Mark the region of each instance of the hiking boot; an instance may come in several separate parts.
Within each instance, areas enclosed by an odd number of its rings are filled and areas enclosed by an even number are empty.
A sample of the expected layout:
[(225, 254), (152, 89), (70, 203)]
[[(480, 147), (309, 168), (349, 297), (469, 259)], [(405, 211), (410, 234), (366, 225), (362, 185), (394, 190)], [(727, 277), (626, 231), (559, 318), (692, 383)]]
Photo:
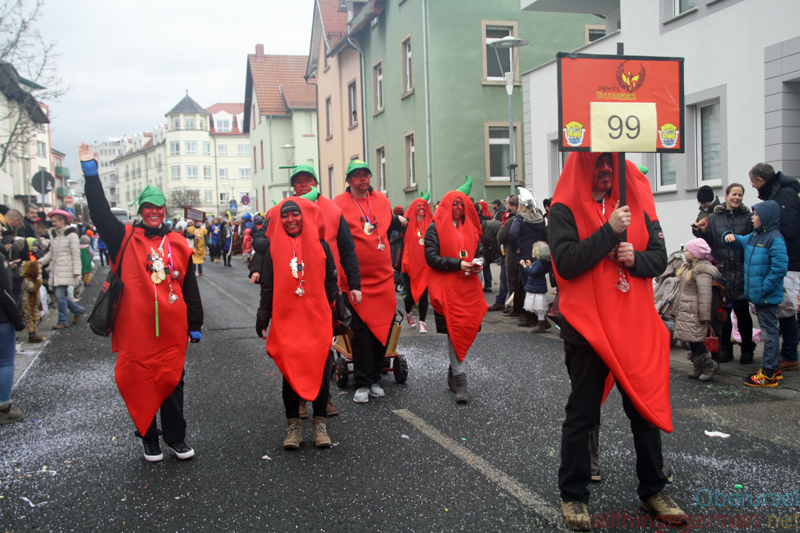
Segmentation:
[(153, 438), (143, 438), (144, 454), (144, 459), (149, 462), (158, 462), (163, 460), (163, 454), (161, 450), (158, 437)]
[(364, 403), (368, 402), (369, 398), (369, 388), (365, 387), (360, 387), (362, 388), (358, 388), (353, 397), (353, 401), (356, 403)]
[(426, 323), (424, 321), (420, 320), (419, 323), (419, 334), (427, 334), (428, 330), (427, 329)]
[(178, 459), (182, 460), (186, 460), (190, 459), (195, 456), (195, 451), (190, 447), (182, 440), (176, 443), (171, 444), (167, 443), (167, 445), (173, 452)]
[(307, 419), (309, 415), (308, 414), (307, 404), (305, 400), (301, 400), (299, 404), (299, 418), (303, 419)]
[(797, 371), (800, 367), (800, 362), (796, 360), (793, 361), (784, 359), (785, 358), (780, 358), (780, 362), (777, 368), (782, 371)]
[(313, 435), (314, 442), (317, 448), (326, 448), (331, 446), (331, 441), (327, 433), (326, 426), (326, 418), (322, 417), (314, 417), (312, 421)]
[(467, 386), (467, 379), (465, 373), (461, 373), (453, 376), (453, 379), (455, 387), (456, 399), (455, 397), (456, 403), (462, 404), (467, 403), (468, 399)]
[(699, 380), (704, 381), (708, 381), (713, 379), (714, 375), (719, 369), (720, 366), (718, 362), (713, 360), (709, 352), (705, 352), (699, 356), (702, 363), (702, 373), (699, 377)]
[(666, 491), (663, 490), (640, 502), (640, 507), (642, 511), (662, 518), (670, 523), (679, 523), (682, 525), (688, 525), (688, 517), (685, 512), (681, 509)]
[(80, 318), (84, 315), (85, 311), (85, 309), (83, 310), (74, 316), (73, 320), (73, 324), (78, 324), (80, 320)]
[(762, 368), (756, 373), (749, 376), (743, 380), (745, 385), (753, 387), (778, 387), (778, 378), (775, 372), (772, 376), (768, 376)]
[(29, 333), (28, 340), (29, 343), (39, 343), (43, 342), (44, 339), (40, 337), (35, 333)]
[(287, 450), (298, 449), (302, 441), (302, 421), (298, 418), (292, 418), (287, 420), (288, 427), (287, 431), (287, 435), (284, 441), (284, 449)]
[(68, 327), (68, 325), (63, 323), (58, 323), (51, 328), (54, 330), (58, 330), (63, 329)]
[(546, 331), (546, 326), (544, 322), (540, 322), (530, 330), (532, 334), (536, 334), (545, 333)]
[(384, 397), (385, 393), (383, 389), (376, 382), (369, 387), (369, 393), (368, 391), (369, 396), (378, 397)]
[(328, 417), (338, 416), (339, 412), (337, 408), (333, 405), (331, 401), (329, 399), (326, 409), (326, 413)]
[(492, 304), (488, 309), (489, 312), (499, 311), (503, 309), (503, 305), (497, 304)]
[(591, 522), (586, 504), (576, 501), (566, 502), (562, 500), (562, 515), (568, 527), (574, 531), (591, 531)]
[(452, 371), (452, 367), (448, 367), (448, 371), (447, 382), (449, 390), (454, 393), (456, 392), (455, 380)]
[(5, 409), (0, 411), (0, 425), (4, 425), (18, 421), (22, 421), (24, 417), (24, 413), (22, 411), (11, 408), (11, 404)]
[(534, 327), (538, 325), (538, 320), (534, 318), (528, 317), (523, 315), (520, 319), (518, 324), (516, 325), (519, 327)]
[(545, 329), (549, 329), (548, 330), (552, 328), (552, 325), (547, 318), (546, 316), (543, 321), (545, 325)]

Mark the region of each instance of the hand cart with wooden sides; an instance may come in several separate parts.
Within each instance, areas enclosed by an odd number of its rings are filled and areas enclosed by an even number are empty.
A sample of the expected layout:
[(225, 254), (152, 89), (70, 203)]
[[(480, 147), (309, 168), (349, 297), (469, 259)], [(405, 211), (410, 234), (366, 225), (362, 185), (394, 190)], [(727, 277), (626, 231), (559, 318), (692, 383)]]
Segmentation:
[[(387, 344), (382, 373), (392, 373), (397, 384), (402, 384), (406, 382), (408, 375), (408, 366), (406, 358), (396, 351), (401, 330), (402, 315), (398, 312), (395, 316), (391, 334)], [(347, 335), (336, 336), (331, 348), (334, 358), (333, 375), (339, 388), (347, 388), (350, 374), (352, 374), (352, 347), (351, 340), (353, 336), (353, 330), (349, 329)]]

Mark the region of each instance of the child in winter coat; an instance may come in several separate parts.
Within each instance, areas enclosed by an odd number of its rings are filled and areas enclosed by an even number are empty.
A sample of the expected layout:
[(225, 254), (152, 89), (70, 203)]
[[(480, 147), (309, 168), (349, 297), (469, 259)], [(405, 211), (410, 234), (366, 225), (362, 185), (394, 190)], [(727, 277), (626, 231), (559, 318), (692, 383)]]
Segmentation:
[(772, 199), (752, 206), (752, 215), (754, 231), (747, 235), (735, 235), (730, 231), (723, 233), (722, 237), (727, 246), (736, 249), (744, 249), (745, 280), (744, 287), (746, 298), (754, 304), (764, 343), (762, 367), (758, 372), (744, 379), (744, 384), (753, 387), (777, 387), (781, 372), (778, 368), (780, 356), (780, 346), (778, 324), (778, 306), (783, 300), (784, 285), (783, 281), (788, 269), (789, 259), (785, 242), (779, 230), (781, 215), (781, 206)]
[(539, 241), (533, 244), (532, 253), (533, 261), (527, 260), (520, 260), (520, 265), (526, 280), (524, 289), (526, 293), (523, 307), (526, 311), (537, 314), (538, 323), (531, 332), (536, 334), (544, 332), (552, 326), (547, 320), (546, 313), (548, 309), (547, 298), (547, 276), (551, 269), (550, 251), (547, 242)]
[(40, 288), (42, 284), (40, 273), (39, 265), (36, 260), (22, 262), (21, 270), (22, 274), (21, 297), (21, 302), (20, 309), (23, 322), (28, 332), (28, 342), (33, 343), (39, 343), (44, 340), (37, 335), (37, 328), (40, 321), (42, 308), (40, 294)]
[(693, 239), (686, 244), (685, 263), (675, 274), (679, 281), (672, 310), (674, 317), (674, 335), (676, 339), (686, 341), (691, 349), (689, 359), (693, 364), (693, 370), (687, 374), (689, 378), (705, 381), (712, 380), (720, 365), (713, 359), (705, 344), (712, 317), (712, 283), (719, 275), (719, 271), (711, 262), (711, 249), (703, 239)]
[(245, 260), (249, 262), (250, 255), (252, 251), (252, 242), (251, 229), (244, 229), (244, 236), (242, 246), (242, 252)]
[(87, 235), (80, 236), (80, 251), (82, 267), (82, 279), (84, 286), (91, 286), (91, 284), (89, 283), (94, 266), (93, 264), (92, 257), (91, 238)]

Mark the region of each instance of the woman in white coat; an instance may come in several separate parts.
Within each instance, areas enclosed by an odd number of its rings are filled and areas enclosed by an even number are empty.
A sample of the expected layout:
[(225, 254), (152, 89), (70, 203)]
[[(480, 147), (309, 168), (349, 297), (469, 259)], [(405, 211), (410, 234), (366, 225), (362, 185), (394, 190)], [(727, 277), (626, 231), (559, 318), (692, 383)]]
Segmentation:
[(52, 263), (50, 270), (49, 283), (50, 287), (54, 289), (58, 300), (58, 323), (52, 328), (56, 330), (66, 328), (68, 323), (68, 310), (74, 314), (73, 324), (77, 324), (85, 309), (67, 297), (67, 287), (79, 285), (81, 278), (81, 265), (79, 237), (77, 229), (69, 226), (72, 220), (72, 215), (62, 210), (54, 210), (47, 215), (53, 223), (53, 227), (50, 231), (50, 246), (47, 252), (39, 261), (42, 266)]

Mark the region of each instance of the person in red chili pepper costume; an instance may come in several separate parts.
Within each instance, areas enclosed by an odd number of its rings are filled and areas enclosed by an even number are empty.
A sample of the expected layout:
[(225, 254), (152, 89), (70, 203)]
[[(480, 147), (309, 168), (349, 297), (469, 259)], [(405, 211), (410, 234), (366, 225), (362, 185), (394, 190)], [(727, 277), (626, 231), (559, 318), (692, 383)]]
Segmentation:
[[(334, 202), (341, 210), (353, 236), (361, 277), (362, 300), (359, 304), (351, 298), (349, 303), (353, 317), (351, 326), (354, 333), (352, 341), (354, 376), (356, 391), (353, 398), (356, 403), (366, 403), (370, 396), (379, 397), (386, 395), (379, 384), (387, 343), (390, 335), (397, 306), (394, 279), (388, 235), (397, 223), (405, 226), (407, 222), (404, 217), (393, 215), (391, 204), (385, 196), (370, 186), (371, 172), (367, 164), (360, 160), (352, 160), (348, 165), (346, 174), (347, 190), (335, 198)], [(339, 271), (339, 285), (346, 293), (349, 284), (343, 272)]]
[[(569, 157), (557, 185), (549, 214), (549, 237), (552, 261), (558, 282), (566, 365), (572, 383), (562, 430), (561, 461), (558, 476), (564, 518), (573, 530), (590, 530), (591, 524), (588, 508), (590, 473), (589, 435), (600, 421), (600, 406), (615, 381), (621, 393), (624, 410), (631, 422), (637, 460), (638, 494), (642, 511), (666, 517), (665, 521), (686, 523), (687, 517), (664, 489), (668, 477), (664, 472), (660, 430), (672, 432), (669, 390), (669, 333), (654, 308), (652, 280), (666, 269), (667, 255), (649, 181), (630, 160), (626, 165), (627, 201), (624, 207), (619, 203), (619, 170), (613, 154), (574, 152)], [(631, 336), (630, 321), (623, 317), (636, 317), (636, 334)]]
[(325, 225), (323, 213), (313, 202), (304, 198), (291, 197), (284, 200), (270, 211), (264, 246), (264, 257), (260, 279), (261, 297), (256, 324), (257, 334), (264, 339), (271, 320), (266, 348), (283, 375), (283, 400), (289, 429), (284, 444), (285, 449), (297, 449), (302, 441), (302, 422), (299, 411), (300, 402), (313, 401), (313, 439), (318, 448), (331, 446), (326, 424), (329, 389), (329, 352), (333, 334), (331, 305), (338, 292), (333, 254), (325, 239)]
[(448, 334), (448, 353), (450, 361), (447, 378), (448, 386), (456, 395), (456, 403), (466, 403), (468, 399), (466, 374), (464, 360), (468, 351), (475, 339), (488, 308), (483, 295), (483, 289), (479, 274), (483, 269), (483, 250), (480, 243), (482, 232), (480, 221), (474, 205), (467, 196), (471, 188), (472, 181), (467, 175), (467, 183), (458, 190), (449, 192), (442, 198), (425, 235), (425, 256), (428, 267), (428, 286), (435, 315), (437, 332)]
[[(116, 382), (136, 427), (136, 435), (143, 439), (145, 460), (152, 462), (162, 461), (159, 434), (178, 459), (191, 459), (196, 452), (185, 443), (186, 423), (183, 414), (184, 386), (184, 366), (187, 342), (200, 342), (203, 319), (203, 310), (194, 270), (191, 266), (192, 251), (183, 237), (175, 233), (165, 224), (166, 200), (162, 192), (148, 185), (137, 198), (142, 221), (131, 226), (121, 223), (112, 213), (99, 178), (97, 164), (87, 144), (82, 143), (78, 150), (85, 179), (85, 194), (92, 217), (108, 248), (113, 270), (118, 273), (121, 265), (121, 280), (126, 286), (120, 298), (115, 328), (112, 334), (112, 351), (118, 354), (115, 372)], [(157, 427), (156, 414), (160, 409), (162, 430)]]
[(426, 190), (422, 197), (414, 200), (406, 211), (405, 216), (408, 222), (404, 237), (401, 266), (404, 280), (405, 294), (404, 298), (405, 314), (408, 322), (413, 328), (414, 322), (411, 310), (415, 302), (418, 302), (419, 314), (419, 334), (427, 334), (427, 327), (426, 322), (428, 306), (428, 267), (425, 259), (424, 246), (425, 235), (433, 217), (428, 201), (430, 194)]

